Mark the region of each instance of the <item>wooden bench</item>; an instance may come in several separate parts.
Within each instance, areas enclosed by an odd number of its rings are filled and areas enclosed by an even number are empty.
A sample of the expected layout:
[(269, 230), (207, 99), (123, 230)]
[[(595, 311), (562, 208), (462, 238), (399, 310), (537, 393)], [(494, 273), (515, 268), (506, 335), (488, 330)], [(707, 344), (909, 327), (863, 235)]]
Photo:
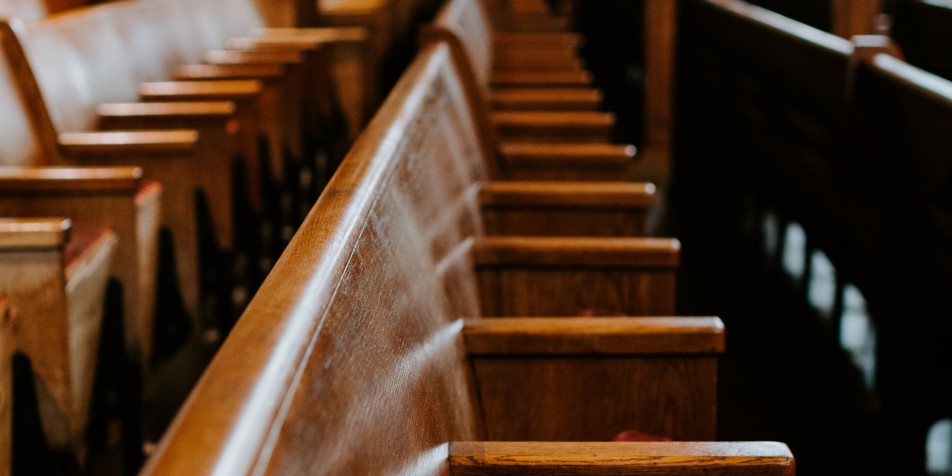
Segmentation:
[[(54, 164), (129, 165), (141, 167), (146, 178), (160, 182), (165, 192), (160, 222), (171, 230), (175, 245), (175, 266), (188, 313), (197, 316), (199, 303), (198, 240), (197, 220), (180, 218), (196, 217), (195, 190), (213, 182), (221, 186), (208, 189), (215, 229), (220, 225), (230, 226), (230, 167), (220, 154), (225, 145), (218, 143), (215, 151), (214, 138), (203, 133), (204, 141), (194, 129), (123, 131), (96, 131), (98, 118), (91, 96), (117, 93), (119, 74), (114, 78), (98, 78), (95, 70), (78, 69), (76, 75), (62, 76), (60, 66), (74, 63), (80, 56), (73, 48), (83, 43), (52, 43), (47, 51), (50, 62), (40, 68), (47, 83), (42, 87), (33, 76), (30, 64), (9, 24), (4, 23), (2, 33), (6, 65), (10, 68), (4, 89), (10, 97), (22, 98), (18, 130), (23, 131), (18, 142), (12, 142), (11, 164), (26, 165)], [(179, 110), (142, 111), (142, 115), (167, 117), (169, 121), (190, 120), (214, 124), (223, 131), (232, 107), (215, 103), (204, 109), (189, 106)], [(41, 42), (33, 43), (34, 52), (43, 48)], [(220, 233), (220, 238), (229, 239), (231, 233)], [(103, 35), (113, 30), (97, 30)], [(118, 71), (129, 72), (117, 64)], [(214, 126), (209, 126), (201, 131), (212, 130)]]
[[(593, 110), (593, 104), (584, 104), (581, 111), (572, 111), (576, 104), (594, 99), (600, 100), (600, 92), (589, 89), (582, 89), (571, 94), (564, 94), (565, 86), (575, 87), (587, 85), (588, 80), (563, 82), (552, 81), (566, 75), (576, 75), (580, 71), (560, 69), (499, 69), (498, 60), (505, 57), (496, 52), (489, 15), (478, 0), (459, 0), (446, 3), (432, 23), (421, 31), (422, 41), (446, 41), (452, 45), (466, 76), (470, 78), (472, 93), (487, 103), (486, 111), (490, 114), (501, 138), (506, 141), (581, 142), (609, 142), (615, 118), (612, 114)], [(530, 58), (540, 58), (557, 68), (574, 53), (549, 53), (551, 46), (521, 49), (510, 55), (513, 64), (534, 64)], [(490, 104), (509, 103), (500, 111), (491, 110)], [(499, 96), (495, 94), (499, 86), (507, 86)], [(515, 79), (515, 77), (530, 79), (537, 76), (541, 81)], [(536, 86), (530, 89), (516, 88), (512, 86)], [(527, 107), (540, 107), (539, 111), (528, 111)], [(538, 86), (560, 87), (553, 89), (539, 89)]]
[[(119, 240), (112, 274), (117, 277), (123, 286), (125, 329), (129, 350), (137, 349), (145, 359), (150, 355), (155, 306), (157, 245), (163, 198), (162, 184), (142, 178), (143, 171), (134, 167), (89, 167), (88, 157), (98, 151), (106, 151), (100, 163), (122, 163), (122, 153), (131, 154), (170, 170), (180, 166), (169, 155), (177, 145), (189, 147), (194, 139), (190, 134), (148, 135), (140, 148), (129, 143), (133, 135), (102, 135), (87, 137), (98, 141), (66, 151), (48, 123), (37, 122), (32, 110), (42, 106), (38, 93), (30, 94), (18, 87), (13, 71), (24, 66), (21, 56), (10, 54), (10, 30), (0, 30), (5, 55), (0, 64), (0, 96), (6, 107), (2, 122), (7, 133), (0, 143), (3, 158), (0, 170), (0, 213), (9, 216), (66, 216), (113, 230)], [(67, 164), (80, 164), (84, 167), (66, 167)], [(93, 150), (82, 154), (83, 146)], [(172, 197), (173, 208), (178, 198)], [(178, 190), (173, 183), (171, 190)]]
[[(648, 464), (659, 473), (697, 474), (717, 468), (724, 474), (740, 474), (753, 468), (766, 474), (793, 474), (793, 458), (783, 444), (673, 443), (508, 443), (476, 442), (488, 438), (527, 441), (556, 438), (603, 441), (629, 427), (682, 439), (712, 438), (714, 431), (714, 372), (716, 355), (723, 347), (723, 327), (716, 318), (482, 318), (480, 301), (494, 284), (485, 267), (504, 263), (511, 270), (539, 265), (572, 281), (574, 262), (595, 271), (624, 274), (631, 260), (641, 259), (648, 268), (666, 267), (676, 256), (674, 242), (632, 238), (601, 240), (482, 236), (476, 193), (483, 165), (468, 152), (478, 148), (474, 141), (451, 133), (465, 122), (449, 98), (462, 95), (445, 46), (430, 46), (415, 61), (357, 143), (229, 337), (143, 470), (145, 474), (208, 473), (341, 473), (478, 474), (478, 470), (501, 471), (508, 460), (516, 471), (543, 473), (563, 464), (596, 475), (622, 456), (629, 471)], [(599, 283), (572, 284), (523, 303), (544, 316), (577, 314), (577, 304), (602, 290), (618, 296), (632, 293), (619, 281), (604, 287)], [(531, 292), (534, 280), (507, 283)], [(594, 298), (609, 307), (621, 303)], [(635, 310), (621, 304), (615, 312)]]
[(948, 238), (952, 230), (949, 203), (950, 192), (949, 172), (952, 143), (947, 133), (952, 121), (952, 82), (917, 68), (892, 55), (879, 54), (862, 57), (855, 71), (855, 145), (862, 172), (872, 183), (867, 195), (877, 212), (880, 275), (884, 292), (876, 298), (876, 383), (884, 434), (904, 434), (904, 438), (882, 456), (884, 467), (895, 473), (920, 474), (925, 467), (926, 443), (932, 423), (952, 415), (948, 390), (931, 376), (939, 369), (947, 369), (952, 360), (942, 335), (949, 331), (949, 323), (941, 317), (948, 310), (947, 291), (952, 284), (952, 253)]
[(79, 451), (83, 446), (84, 431), (87, 421), (103, 311), (104, 296), (110, 265), (116, 245), (116, 237), (111, 231), (93, 227), (71, 226), (71, 221), (59, 218), (39, 219), (5, 219), (0, 220), (0, 293), (5, 295), (18, 317), (15, 338), (17, 348), (23, 350), (33, 363), (44, 432), (51, 446)]

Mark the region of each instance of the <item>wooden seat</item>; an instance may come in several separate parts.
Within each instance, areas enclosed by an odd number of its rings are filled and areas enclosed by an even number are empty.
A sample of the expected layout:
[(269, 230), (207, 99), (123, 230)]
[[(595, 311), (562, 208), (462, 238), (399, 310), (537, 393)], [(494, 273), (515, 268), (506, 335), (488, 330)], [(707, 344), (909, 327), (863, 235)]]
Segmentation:
[(952, 284), (952, 252), (949, 247), (950, 223), (948, 200), (950, 196), (949, 155), (952, 145), (946, 130), (952, 123), (952, 82), (929, 73), (888, 54), (864, 56), (857, 64), (854, 88), (856, 94), (855, 129), (856, 164), (872, 185), (868, 191), (878, 234), (872, 237), (877, 245), (876, 263), (883, 293), (869, 298), (878, 304), (873, 315), (877, 331), (876, 380), (884, 435), (899, 432), (906, 435), (893, 452), (882, 456), (882, 463), (896, 474), (922, 472), (926, 461), (926, 445), (932, 424), (952, 414), (948, 391), (934, 376), (937, 369), (946, 369), (952, 361), (941, 336), (948, 332), (949, 323), (941, 318), (948, 306), (947, 291)]
[(101, 325), (106, 284), (117, 241), (112, 231), (94, 227), (72, 226), (69, 220), (51, 219), (1, 219), (0, 225), (0, 294), (7, 296), (10, 306), (17, 312), (16, 345), (33, 361), (44, 432), (52, 447), (80, 451), (87, 421)]
[[(633, 467), (688, 457), (694, 475), (718, 466), (722, 474), (743, 474), (742, 466), (753, 465), (773, 474), (792, 474), (794, 460), (784, 445), (772, 443), (698, 445), (694, 443), (640, 444), (462, 443), (496, 437), (520, 441), (545, 440), (552, 434), (572, 440), (605, 440), (630, 427), (683, 440), (713, 438), (715, 358), (723, 346), (723, 326), (716, 318), (488, 318), (478, 302), (492, 277), (477, 268), (507, 261), (514, 268), (534, 262), (555, 274), (583, 260), (592, 272), (622, 273), (638, 255), (649, 268), (663, 267), (674, 258), (674, 243), (632, 238), (596, 240), (526, 237), (484, 237), (475, 193), (485, 166), (473, 157), (475, 140), (455, 135), (453, 123), (467, 123), (450, 98), (462, 95), (444, 46), (431, 46), (418, 57), (358, 141), (250, 305), (143, 470), (144, 474), (223, 471), (229, 473), (465, 474), (475, 466), (501, 471), (493, 456), (502, 454), (545, 472), (576, 455), (578, 470), (593, 472), (611, 455), (626, 454)], [(564, 287), (523, 304), (547, 315), (578, 313), (571, 301), (603, 291), (627, 296), (628, 291), (594, 282)], [(530, 290), (535, 282), (519, 278), (499, 286)], [(506, 412), (521, 399), (532, 411)], [(685, 467), (662, 469), (656, 471), (684, 474)], [(745, 458), (721, 458), (731, 450)]]

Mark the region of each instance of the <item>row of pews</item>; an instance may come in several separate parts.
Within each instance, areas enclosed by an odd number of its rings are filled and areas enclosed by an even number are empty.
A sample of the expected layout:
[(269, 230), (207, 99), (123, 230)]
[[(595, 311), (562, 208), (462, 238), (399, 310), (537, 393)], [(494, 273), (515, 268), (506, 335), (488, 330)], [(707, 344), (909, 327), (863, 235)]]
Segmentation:
[(675, 317), (675, 291), (680, 245), (676, 239), (642, 236), (654, 186), (629, 181), (634, 167), (632, 146), (608, 143), (605, 134), (588, 131), (612, 120), (554, 88), (586, 88), (589, 81), (572, 53), (579, 38), (560, 29), (559, 18), (532, 13), (511, 16), (505, 24), (520, 32), (500, 31), (482, 2), (450, 0), (423, 31), (421, 50), (356, 142), (193, 391), (143, 470), (145, 474), (211, 473), (476, 474), (794, 474), (794, 458), (782, 442), (716, 442), (717, 355), (724, 351), (724, 324), (715, 317)]
[[(952, 415), (948, 393), (938, 376), (949, 366), (947, 297), (952, 282), (949, 264), (949, 132), (952, 128), (952, 83), (902, 60), (907, 46), (914, 61), (942, 75), (938, 12), (949, 9), (930, 2), (896, 2), (894, 24), (897, 41), (881, 36), (837, 37), (749, 3), (730, 0), (686, 0), (680, 3), (678, 144), (677, 175), (685, 197), (715, 182), (721, 195), (701, 194), (716, 203), (694, 204), (721, 220), (760, 231), (767, 223), (798, 224), (806, 231), (807, 249), (803, 265), (808, 282), (813, 255), (823, 253), (835, 267), (836, 290), (833, 299), (833, 334), (840, 334), (844, 287), (857, 286), (867, 301), (876, 332), (875, 383), (877, 446), (870, 449), (886, 474), (924, 474), (928, 430), (937, 421)], [(780, 239), (778, 257), (787, 245)], [(920, 22), (909, 21), (919, 11)]]
[[(142, 413), (165, 397), (155, 375), (196, 338), (212, 348), (220, 343), (324, 186), (357, 133), (380, 102), (378, 74), (393, 38), (377, 41), (365, 18), (337, 21), (342, 26), (302, 28), (276, 23), (283, 13), (249, 1), (186, 2), (174, 0), (142, 0), (90, 6), (24, 22), (15, 19), (0, 23), (0, 96), (6, 108), (1, 120), (7, 133), (0, 142), (0, 294), (16, 325), (4, 325), (4, 363), (17, 356), (1, 387), (18, 397), (1, 399), (4, 435), (2, 475), (92, 472), (93, 458), (121, 440), (124, 473), (135, 473), (142, 462), (144, 442), (158, 437), (165, 425), (149, 427)], [(426, 2), (404, 2), (402, 8), (414, 17)]]
[[(58, 471), (89, 472), (92, 457), (119, 432), (126, 472), (150, 474), (212, 473), (481, 474), (794, 474), (794, 455), (782, 442), (717, 442), (718, 356), (725, 352), (725, 325), (718, 317), (674, 317), (681, 244), (674, 238), (650, 237), (649, 219), (661, 193), (635, 177), (656, 176), (631, 144), (613, 143), (615, 121), (578, 52), (586, 39), (570, 29), (579, 2), (514, 0), (260, 2), (252, 0), (123, 0), (0, 25), (0, 100), (5, 106), (0, 152), (0, 475)], [(874, 310), (879, 333), (877, 383), (883, 434), (904, 435), (876, 450), (893, 474), (921, 473), (927, 426), (950, 410), (944, 389), (929, 384), (923, 362), (947, 363), (944, 292), (949, 287), (946, 135), (952, 84), (903, 62), (900, 48), (883, 36), (839, 38), (739, 0), (687, 0), (649, 3), (678, 19), (674, 195), (697, 206), (712, 221), (761, 224), (769, 215), (804, 226), (811, 250), (823, 251), (837, 268), (838, 297), (847, 283), (860, 287)], [(163, 397), (157, 374), (197, 338), (218, 351), (168, 429), (143, 426), (143, 409)], [(845, 2), (861, 20), (873, 15), (861, 2)], [(145, 441), (162, 438), (146, 455)]]

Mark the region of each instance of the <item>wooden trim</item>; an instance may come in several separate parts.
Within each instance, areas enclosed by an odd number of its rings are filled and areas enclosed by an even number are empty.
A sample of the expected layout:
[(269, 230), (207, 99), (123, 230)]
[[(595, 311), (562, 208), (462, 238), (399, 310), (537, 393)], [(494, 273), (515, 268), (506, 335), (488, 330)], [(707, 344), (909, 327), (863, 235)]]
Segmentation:
[(649, 205), (654, 201), (656, 189), (652, 183), (618, 182), (571, 182), (517, 181), (492, 181), (483, 183), (480, 192), (480, 202), (484, 205), (541, 205), (621, 207), (643, 207)]
[(248, 101), (255, 99), (262, 92), (264, 85), (258, 80), (217, 80), (215, 81), (176, 81), (146, 82), (139, 85), (139, 93), (142, 98), (148, 100), (179, 101), (187, 100), (206, 101), (219, 101), (223, 100)]
[(172, 77), (177, 80), (191, 81), (198, 80), (248, 79), (263, 80), (278, 80), (285, 74), (285, 67), (280, 64), (190, 64), (176, 67), (173, 71)]
[(503, 265), (630, 267), (630, 266), (668, 268), (677, 267), (679, 263), (680, 244), (678, 240), (665, 238), (571, 237), (545, 237), (496, 236), (479, 238), (474, 245), (473, 250), (474, 263), (479, 266)]
[(451, 442), (449, 446), (449, 462), (454, 476), (499, 475), (559, 475), (643, 474), (697, 476), (714, 474), (725, 475), (794, 476), (795, 464), (793, 456), (786, 444), (775, 442), (626, 442), (557, 443), (541, 442)]
[(72, 225), (70, 220), (65, 218), (0, 218), (0, 249), (18, 249), (63, 248), (69, 239), (69, 231)]
[(636, 154), (637, 150), (633, 145), (595, 144), (554, 144), (532, 143), (507, 143), (500, 146), (500, 155), (503, 161), (514, 164), (541, 164), (560, 163), (601, 164), (615, 166), (630, 163)]
[(578, 318), (562, 317), (502, 317), (470, 319), (465, 322), (464, 334), (467, 350), (470, 354), (619, 354), (623, 355), (644, 354), (675, 354), (720, 353), (724, 351), (724, 325), (718, 317), (582, 317)]

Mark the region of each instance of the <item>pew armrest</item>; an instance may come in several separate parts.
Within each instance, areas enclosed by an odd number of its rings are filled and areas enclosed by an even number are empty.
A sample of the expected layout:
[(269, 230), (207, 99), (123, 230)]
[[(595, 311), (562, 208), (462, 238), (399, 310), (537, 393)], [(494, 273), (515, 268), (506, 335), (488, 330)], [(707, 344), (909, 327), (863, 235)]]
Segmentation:
[(236, 111), (236, 105), (228, 101), (216, 101), (214, 102), (146, 102), (102, 104), (97, 106), (96, 110), (103, 127), (111, 129), (127, 129), (136, 128), (163, 129), (171, 127), (190, 127), (194, 128), (211, 127), (222, 127), (232, 118)]
[(636, 148), (632, 145), (603, 144), (599, 143), (582, 144), (503, 143), (498, 152), (501, 164), (509, 178), (530, 180), (623, 180), (630, 172), (636, 156)]
[(175, 81), (147, 82), (139, 85), (139, 97), (146, 101), (225, 101), (246, 102), (257, 98), (263, 90), (263, 84), (257, 80), (223, 80), (219, 81)]
[(480, 318), (467, 320), (464, 331), (467, 352), (471, 355), (590, 355), (701, 354), (722, 353), (724, 349), (724, 325), (718, 317), (623, 317), (581, 318), (553, 317), (502, 317), (498, 318)]
[(143, 171), (137, 167), (27, 167), (5, 166), (0, 168), (0, 194), (20, 195), (26, 193), (56, 194), (80, 192), (134, 192), (139, 189)]
[(260, 80), (265, 82), (279, 80), (286, 72), (286, 68), (280, 64), (190, 64), (176, 67), (173, 72), (173, 79), (180, 81), (217, 80)]
[(559, 237), (490, 236), (476, 241), (473, 247), (472, 259), (479, 284), (480, 307), (484, 315), (509, 316), (604, 316), (675, 315), (676, 274), (679, 261), (680, 243), (676, 239), (566, 236)]
[(590, 72), (585, 70), (509, 70), (495, 71), (492, 76), (491, 87), (589, 87), (592, 82), (592, 76)]
[(294, 49), (312, 49), (324, 46), (365, 46), (369, 44), (369, 33), (366, 27), (319, 27), (317, 28), (287, 29), (283, 28), (255, 30), (254, 36), (234, 38), (230, 39), (227, 45), (230, 49), (247, 50)]
[(549, 237), (501, 236), (480, 238), (474, 245), (474, 261), (477, 266), (526, 266), (561, 267), (570, 266), (577, 267), (620, 268), (631, 267), (650, 268), (662, 270), (676, 268), (679, 264), (680, 242), (676, 239), (663, 238), (569, 237)]
[(537, 206), (618, 207), (644, 207), (653, 203), (656, 193), (656, 187), (650, 183), (624, 182), (556, 182), (534, 181), (491, 181), (483, 183), (480, 192), (480, 201), (483, 205), (500, 206)]
[(641, 236), (646, 233), (649, 210), (655, 196), (655, 186), (650, 183), (622, 182), (580, 182), (501, 181), (484, 183), (480, 191), (480, 200), (486, 233), (492, 235), (552, 235)]
[(727, 476), (745, 476), (754, 474), (768, 476), (793, 476), (795, 472), (795, 459), (786, 444), (775, 442), (593, 442), (589, 443), (545, 442), (451, 442), (449, 446), (449, 463), (453, 474), (470, 476), (508, 474), (535, 475), (550, 474), (573, 475), (590, 475), (627, 473), (692, 476), (719, 474)]
[(192, 130), (164, 130), (160, 131), (61, 133), (58, 138), (61, 150), (72, 159), (85, 160), (94, 160), (98, 158), (112, 158), (118, 156), (139, 159), (146, 159), (154, 157), (175, 156), (180, 156), (194, 151), (198, 140), (198, 133)]
[(591, 111), (497, 111), (492, 114), (492, 121), (498, 130), (503, 141), (523, 142), (527, 141), (540, 142), (609, 142), (615, 121), (614, 113)]
[(306, 60), (306, 50), (300, 49), (275, 49), (267, 50), (259, 49), (246, 51), (230, 50), (214, 50), (207, 53), (205, 57), (205, 62), (212, 64), (265, 64), (296, 65), (303, 64)]

